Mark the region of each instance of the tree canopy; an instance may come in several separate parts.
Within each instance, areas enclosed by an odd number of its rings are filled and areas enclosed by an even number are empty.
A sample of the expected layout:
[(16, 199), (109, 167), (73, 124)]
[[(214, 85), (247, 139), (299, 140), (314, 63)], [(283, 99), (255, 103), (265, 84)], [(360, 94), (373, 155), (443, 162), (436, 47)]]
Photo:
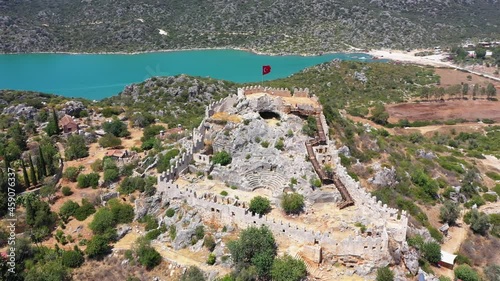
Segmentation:
[(306, 266), (302, 260), (296, 259), (286, 254), (285, 256), (275, 259), (271, 271), (271, 276), (273, 281), (299, 281), (304, 279), (307, 275), (307, 271)]
[(250, 203), (249, 210), (254, 213), (256, 213), (260, 215), (263, 215), (269, 212), (271, 208), (270, 201), (266, 198), (261, 196), (257, 196), (252, 199)]
[(239, 239), (228, 243), (228, 247), (231, 253), (231, 255), (237, 267), (243, 268), (244, 267), (255, 266), (260, 277), (264, 277), (269, 275), (277, 249), (275, 240), (270, 230), (264, 226), (259, 227), (261, 228), (254, 227), (250, 227), (242, 231)]
[(287, 193), (282, 196), (281, 206), (286, 213), (289, 214), (297, 214), (303, 211), (304, 205), (304, 197), (301, 195), (297, 193)]

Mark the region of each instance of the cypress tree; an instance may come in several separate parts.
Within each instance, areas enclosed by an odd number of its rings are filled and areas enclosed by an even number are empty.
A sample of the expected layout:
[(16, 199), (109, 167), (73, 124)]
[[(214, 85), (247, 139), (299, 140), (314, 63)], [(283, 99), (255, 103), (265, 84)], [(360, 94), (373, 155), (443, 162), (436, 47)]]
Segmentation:
[(35, 185), (36, 187), (37, 183), (37, 178), (35, 172), (35, 170), (32, 159), (31, 154), (27, 155), (29, 156), (29, 160), (30, 172), (31, 180), (34, 186)]
[(54, 108), (52, 110), (53, 120), (55, 124), (56, 131), (57, 133), (55, 134), (60, 134), (60, 130), (58, 121), (58, 117)]
[(43, 176), (48, 176), (45, 160), (43, 154), (42, 148), (43, 147), (39, 146), (39, 159), (40, 165), (39, 170), (41, 170)]
[(42, 169), (40, 164), (40, 160), (39, 156), (36, 156), (36, 170), (37, 176), (39, 181), (41, 181), (44, 176), (43, 169)]
[(25, 163), (23, 159), (21, 159), (21, 161), (23, 172), (23, 176), (26, 189), (27, 188), (29, 188), (30, 184), (30, 183), (27, 171), (25, 165)]

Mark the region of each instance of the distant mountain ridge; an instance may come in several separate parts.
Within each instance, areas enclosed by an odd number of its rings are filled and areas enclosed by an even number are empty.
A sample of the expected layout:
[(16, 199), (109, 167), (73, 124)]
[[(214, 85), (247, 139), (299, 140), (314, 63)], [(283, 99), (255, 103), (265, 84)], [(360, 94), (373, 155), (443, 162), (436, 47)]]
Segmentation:
[[(352, 0), (345, 1), (313, 0), (260, 0), (181, 0), (164, 1), (158, 0), (63, 1), (59, 0), (0, 0), (0, 52), (8, 53), (31, 52), (126, 52), (207, 47), (237, 47), (253, 49), (264, 52), (283, 53), (316, 53), (335, 50), (344, 50), (352, 46), (364, 48), (375, 47), (405, 48), (426, 47), (441, 44), (455, 44), (470, 38), (485, 39), (500, 39), (500, 2), (496, 0)], [(161, 28), (168, 35), (160, 35)]]

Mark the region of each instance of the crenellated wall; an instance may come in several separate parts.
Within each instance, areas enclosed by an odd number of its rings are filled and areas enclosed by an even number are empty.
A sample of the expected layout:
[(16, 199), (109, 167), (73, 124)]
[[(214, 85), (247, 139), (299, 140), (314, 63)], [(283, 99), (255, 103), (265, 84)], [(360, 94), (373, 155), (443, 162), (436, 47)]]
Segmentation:
[(363, 213), (370, 214), (374, 220), (379, 219), (385, 221), (392, 221), (397, 223), (395, 227), (390, 231), (392, 237), (401, 242), (406, 240), (406, 233), (408, 222), (408, 216), (406, 211), (402, 210), (400, 213), (398, 209), (389, 207), (378, 200), (364, 189), (359, 182), (356, 181), (348, 174), (346, 169), (340, 163), (340, 157), (334, 157), (335, 171), (339, 179), (344, 185), (356, 203)]
[[(340, 163), (337, 150), (333, 151), (328, 138), (328, 126), (322, 112), (311, 111), (317, 116), (318, 127), (322, 127), (325, 134), (326, 145), (311, 146), (311, 154), (326, 162), (333, 163), (334, 169), (338, 179), (345, 187), (356, 203), (360, 213), (369, 214), (373, 219), (383, 221), (386, 225), (379, 235), (371, 236), (351, 236), (341, 240), (337, 240), (329, 233), (324, 233), (292, 224), (288, 222), (278, 221), (265, 216), (251, 215), (244, 203), (234, 199), (206, 193), (198, 195), (194, 189), (182, 189), (174, 182), (183, 171), (187, 169), (190, 164), (203, 148), (207, 121), (214, 113), (232, 106), (240, 99), (245, 98), (246, 95), (265, 92), (277, 96), (291, 96), (290, 90), (286, 89), (265, 88), (260, 86), (253, 86), (238, 89), (238, 95), (228, 97), (207, 106), (204, 118), (198, 127), (192, 130), (192, 146), (187, 149), (175, 159), (169, 170), (158, 176), (158, 191), (164, 198), (186, 200), (188, 204), (208, 210), (226, 221), (230, 221), (243, 228), (253, 225), (267, 225), (275, 235), (283, 235), (301, 243), (320, 245), (326, 251), (339, 256), (353, 255), (368, 260), (377, 261), (388, 255), (388, 233), (399, 242), (405, 241), (408, 218), (406, 212), (387, 207), (364, 190), (359, 183), (355, 181), (348, 175), (346, 170)], [(294, 96), (301, 97), (310, 97), (317, 101), (317, 97), (309, 95), (309, 89), (294, 89)], [(207, 161), (206, 157), (202, 161)]]
[(273, 96), (288, 97), (310, 97), (309, 90), (308, 88), (303, 89), (301, 88), (294, 88), (293, 93), (289, 89), (285, 88), (279, 88), (265, 87), (258, 85), (254, 86), (249, 86), (242, 88), (238, 88), (238, 98), (242, 98), (247, 95), (250, 95), (258, 93), (265, 93)]
[(336, 240), (332, 233), (318, 231), (299, 226), (289, 222), (252, 214), (246, 207), (245, 203), (233, 198), (208, 193), (198, 194), (194, 189), (183, 189), (173, 182), (169, 182), (159, 181), (158, 191), (162, 197), (171, 200), (185, 200), (189, 205), (204, 209), (207, 213), (211, 213), (223, 221), (235, 223), (238, 227), (242, 228), (265, 225), (276, 235), (283, 236), (294, 240), (300, 243), (312, 244), (318, 244), (326, 251), (336, 255), (355, 255), (365, 259), (375, 260), (388, 254), (388, 236), (385, 229), (377, 236), (351, 236), (341, 240)]

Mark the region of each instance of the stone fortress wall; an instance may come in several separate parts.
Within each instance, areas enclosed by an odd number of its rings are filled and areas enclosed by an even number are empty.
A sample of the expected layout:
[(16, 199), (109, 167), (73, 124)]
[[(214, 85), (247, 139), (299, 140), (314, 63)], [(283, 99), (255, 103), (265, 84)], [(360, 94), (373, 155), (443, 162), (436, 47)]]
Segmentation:
[(162, 182), (159, 186), (158, 191), (163, 198), (185, 200), (191, 206), (196, 206), (207, 211), (207, 216), (210, 213), (227, 222), (231, 222), (242, 228), (265, 225), (276, 235), (292, 239), (300, 243), (321, 246), (325, 251), (334, 255), (344, 256), (348, 255), (357, 256), (363, 259), (371, 260), (375, 260), (388, 254), (388, 233), (384, 230), (372, 236), (351, 236), (341, 240), (335, 239), (334, 235), (328, 232), (323, 232), (298, 226), (292, 223), (253, 214), (249, 212), (244, 203), (232, 198), (209, 193), (199, 194), (193, 189), (183, 189), (173, 182)]
[[(262, 216), (254, 215), (248, 211), (244, 203), (234, 199), (212, 194), (197, 194), (195, 190), (189, 189), (183, 189), (173, 182), (185, 171), (193, 159), (193, 155), (203, 149), (206, 130), (206, 122), (215, 112), (233, 105), (240, 99), (244, 99), (249, 94), (266, 92), (271, 95), (281, 97), (292, 93), (286, 89), (278, 89), (253, 86), (254, 87), (238, 88), (238, 96), (234, 95), (212, 103), (206, 108), (205, 117), (199, 126), (192, 131), (192, 146), (185, 152), (178, 156), (170, 169), (158, 176), (158, 191), (165, 199), (178, 199), (185, 200), (192, 206), (196, 206), (209, 210), (222, 219), (233, 222), (240, 227), (267, 225), (275, 235), (283, 235), (301, 243), (321, 246), (326, 252), (339, 256), (354, 256), (375, 262), (380, 260), (388, 255), (388, 247), (389, 235), (397, 241), (401, 242), (406, 239), (406, 231), (408, 223), (407, 212), (387, 207), (364, 190), (361, 185), (349, 176), (345, 168), (340, 163), (337, 151), (330, 141), (325, 145), (314, 146), (314, 152), (321, 161), (327, 161), (333, 164), (338, 179), (343, 184), (362, 213), (372, 218), (385, 223), (383, 228), (369, 236), (354, 235), (341, 240), (335, 239), (335, 235), (301, 227), (288, 222), (278, 221)], [(325, 117), (321, 113), (318, 119), (325, 132), (329, 132)], [(294, 90), (294, 96), (309, 96), (309, 90)]]
[(307, 88), (304, 89), (300, 88), (294, 88), (293, 93), (288, 89), (284, 88), (280, 88), (264, 87), (259, 85), (257, 86), (249, 86), (242, 88), (238, 88), (238, 97), (243, 98), (244, 96), (259, 93), (264, 93), (268, 94), (272, 96), (289, 97), (310, 97), (309, 89)]
[[(186, 149), (186, 151), (177, 156), (172, 164), (170, 169), (162, 173), (158, 178), (158, 183), (165, 182), (173, 181), (178, 178), (180, 174), (186, 170), (191, 162), (194, 160), (194, 155), (201, 151), (204, 147), (204, 140), (207, 127), (206, 126), (206, 122), (214, 113), (219, 111), (221, 107), (228, 106), (232, 106), (236, 100), (236, 96), (232, 95), (222, 99), (216, 102), (213, 102), (206, 107), (204, 119), (203, 119), (198, 127), (193, 129), (191, 136), (192, 140), (192, 146)], [(202, 159), (202, 161), (206, 161), (206, 159)]]

